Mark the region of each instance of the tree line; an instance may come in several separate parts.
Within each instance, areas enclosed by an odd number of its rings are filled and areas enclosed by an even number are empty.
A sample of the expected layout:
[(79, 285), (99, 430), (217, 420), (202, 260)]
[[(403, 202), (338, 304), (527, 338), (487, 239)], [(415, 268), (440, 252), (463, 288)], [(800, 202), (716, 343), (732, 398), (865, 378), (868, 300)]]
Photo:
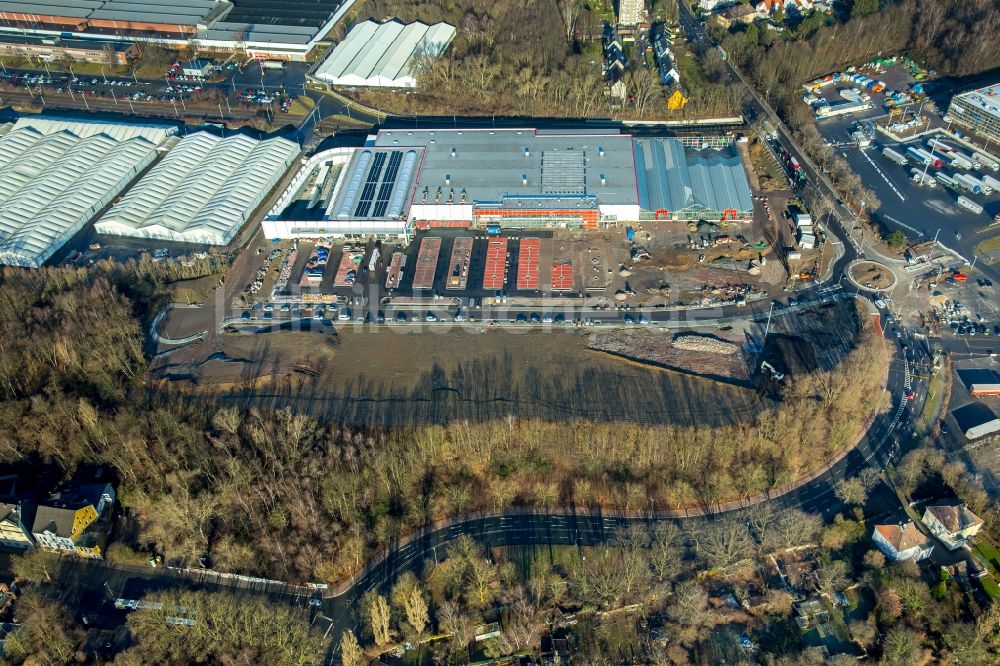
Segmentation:
[(488, 422), (461, 421), (442, 426), (354, 429), (292, 413), (214, 407), (146, 385), (143, 332), (175, 271), (205, 272), (213, 266), (177, 268), (148, 263), (100, 266), (88, 272), (74, 269), (5, 272), (0, 287), (0, 420), (0, 459), (11, 464), (50, 463), (70, 474), (81, 464), (110, 466), (119, 478), (121, 503), (136, 516), (138, 535), (129, 546), (163, 555), (169, 562), (194, 563), (207, 554), (218, 569), (263, 574), (292, 581), (337, 581), (354, 571), (380, 546), (428, 521), (477, 509), (500, 510), (514, 506), (619, 507), (630, 511), (714, 505), (789, 484), (819, 461), (849, 445), (869, 412), (884, 408), (880, 387), (888, 357), (886, 347), (869, 332), (834, 372), (804, 375), (788, 381), (779, 406), (744, 423), (721, 427), (682, 427), (508, 419)]

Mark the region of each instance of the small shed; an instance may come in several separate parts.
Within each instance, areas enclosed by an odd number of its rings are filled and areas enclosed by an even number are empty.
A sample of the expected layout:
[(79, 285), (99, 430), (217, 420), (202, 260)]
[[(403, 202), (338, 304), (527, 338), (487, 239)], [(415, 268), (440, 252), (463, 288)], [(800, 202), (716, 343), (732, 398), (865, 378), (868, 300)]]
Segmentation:
[(203, 59), (198, 59), (185, 63), (182, 67), (182, 73), (184, 76), (205, 77), (209, 75), (213, 68), (213, 64), (211, 60)]

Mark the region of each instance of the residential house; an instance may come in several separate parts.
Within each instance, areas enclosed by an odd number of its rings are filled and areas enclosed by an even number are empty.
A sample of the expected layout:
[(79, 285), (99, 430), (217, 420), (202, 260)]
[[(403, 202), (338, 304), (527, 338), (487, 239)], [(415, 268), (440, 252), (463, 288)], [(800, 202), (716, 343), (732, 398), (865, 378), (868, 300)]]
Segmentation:
[(955, 550), (961, 548), (978, 533), (983, 524), (983, 520), (966, 507), (965, 503), (957, 502), (947, 502), (926, 506), (922, 521), (928, 528), (933, 536), (943, 543), (950, 550)]
[(756, 14), (763, 18), (769, 18), (775, 15), (779, 8), (783, 8), (786, 15), (798, 15), (803, 16), (814, 8), (813, 0), (760, 0), (755, 6)]
[(930, 556), (934, 546), (933, 541), (916, 527), (912, 521), (908, 520), (897, 524), (881, 524), (875, 525), (872, 538), (876, 546), (892, 561), (903, 561), (907, 560), (920, 561)]
[(661, 82), (665, 85), (675, 84), (680, 82), (680, 75), (674, 66), (671, 51), (671, 45), (664, 27), (661, 23), (655, 27), (651, 34), (651, 45), (653, 49), (654, 59), (657, 65)]
[(0, 503), (0, 547), (28, 550), (34, 549), (35, 545), (32, 539), (30, 530), (25, 526), (25, 514), (26, 502), (17, 501), (13, 503)]
[(71, 553), (83, 557), (101, 558), (109, 527), (116, 494), (112, 485), (106, 483), (75, 486), (59, 491), (38, 506), (31, 531), (39, 547), (48, 551)]
[(627, 68), (628, 64), (623, 52), (621, 41), (618, 34), (612, 26), (605, 25), (603, 37), (604, 52), (603, 75), (612, 83), (620, 78)]
[(739, 4), (724, 10), (718, 14), (718, 21), (725, 27), (729, 27), (735, 24), (744, 23), (752, 23), (757, 17), (757, 10), (752, 6), (748, 4)]

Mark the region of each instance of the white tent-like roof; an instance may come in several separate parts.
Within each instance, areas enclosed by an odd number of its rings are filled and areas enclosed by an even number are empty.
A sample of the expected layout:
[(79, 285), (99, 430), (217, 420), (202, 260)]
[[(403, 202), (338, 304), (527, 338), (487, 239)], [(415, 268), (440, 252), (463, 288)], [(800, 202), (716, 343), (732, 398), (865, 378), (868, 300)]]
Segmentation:
[(356, 25), (342, 42), (336, 46), (315, 71), (315, 77), (335, 85), (386, 87), (415, 87), (414, 66), (422, 56), (437, 57), (446, 49), (456, 34), (455, 27), (442, 22), (431, 26), (418, 22), (405, 25), (397, 21), (379, 23), (369, 20)]
[(169, 137), (177, 133), (176, 127), (169, 125), (150, 123), (118, 123), (106, 121), (92, 120), (85, 121), (46, 116), (36, 116), (19, 118), (12, 129), (30, 127), (42, 134), (50, 134), (58, 132), (67, 131), (81, 138), (87, 138), (96, 134), (104, 134), (117, 141), (122, 141), (137, 137), (141, 137), (158, 146), (162, 145)]
[(113, 207), (94, 225), (97, 232), (106, 234), (218, 245), (226, 245), (280, 179), (300, 152), (297, 143), (280, 138), (259, 141), (240, 134), (223, 139), (205, 132), (198, 132), (183, 139)]
[(67, 129), (56, 129), (46, 126), (34, 127), (29, 119), (22, 119), (0, 139), (0, 264), (38, 268), (128, 185), (140, 171), (153, 162), (157, 153), (157, 145), (138, 134), (117, 140), (113, 134), (128, 134), (123, 125), (103, 124), (109, 133), (95, 132), (82, 136)]

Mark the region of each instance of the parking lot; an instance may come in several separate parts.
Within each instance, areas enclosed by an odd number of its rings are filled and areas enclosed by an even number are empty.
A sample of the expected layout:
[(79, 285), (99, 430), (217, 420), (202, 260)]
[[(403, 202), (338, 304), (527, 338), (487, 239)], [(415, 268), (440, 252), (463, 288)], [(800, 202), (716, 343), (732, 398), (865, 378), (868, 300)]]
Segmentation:
[[(184, 76), (180, 71), (180, 65), (176, 64), (165, 71), (162, 79), (148, 80), (134, 76), (96, 75), (78, 75), (54, 70), (38, 72), (5, 68), (0, 74), (0, 88), (27, 91), (39, 96), (67, 96), (71, 98), (109, 100), (120, 103), (137, 102), (159, 102), (176, 105), (182, 110), (187, 103), (212, 102), (222, 105), (222, 114), (231, 113), (234, 108), (257, 109), (265, 107), (279, 113), (290, 113), (295, 94), (302, 94), (301, 83), (286, 86), (279, 70), (276, 74), (269, 71), (262, 77), (253, 72), (240, 72), (233, 62), (222, 70), (221, 75), (210, 80), (196, 76)], [(247, 70), (260, 70), (251, 65)]]
[[(995, 191), (988, 195), (970, 193), (949, 188), (937, 182), (929, 186), (918, 185), (912, 179), (912, 170), (917, 169), (923, 173), (923, 166), (910, 162), (904, 167), (882, 155), (882, 150), (886, 145), (903, 154), (910, 145), (927, 149), (927, 140), (941, 134), (932, 132), (902, 144), (891, 143), (879, 133), (877, 141), (869, 147), (861, 148), (852, 143), (838, 146), (837, 151), (879, 199), (880, 204), (874, 218), (888, 232), (899, 229), (914, 243), (935, 239), (971, 262), (976, 255), (976, 246), (984, 240), (1000, 235), (1000, 227), (990, 225), (994, 216), (1000, 212), (1000, 192)], [(852, 119), (840, 119), (819, 124), (819, 128), (831, 142), (844, 142)], [(976, 171), (958, 169), (946, 163), (941, 169), (927, 168), (928, 176), (933, 177), (939, 172), (951, 177), (958, 173), (976, 175)], [(957, 202), (961, 195), (983, 206), (983, 212), (978, 214), (960, 207)], [(1000, 265), (991, 266), (984, 260), (976, 263), (993, 279), (1000, 279)], [(995, 177), (997, 172), (983, 171)]]

